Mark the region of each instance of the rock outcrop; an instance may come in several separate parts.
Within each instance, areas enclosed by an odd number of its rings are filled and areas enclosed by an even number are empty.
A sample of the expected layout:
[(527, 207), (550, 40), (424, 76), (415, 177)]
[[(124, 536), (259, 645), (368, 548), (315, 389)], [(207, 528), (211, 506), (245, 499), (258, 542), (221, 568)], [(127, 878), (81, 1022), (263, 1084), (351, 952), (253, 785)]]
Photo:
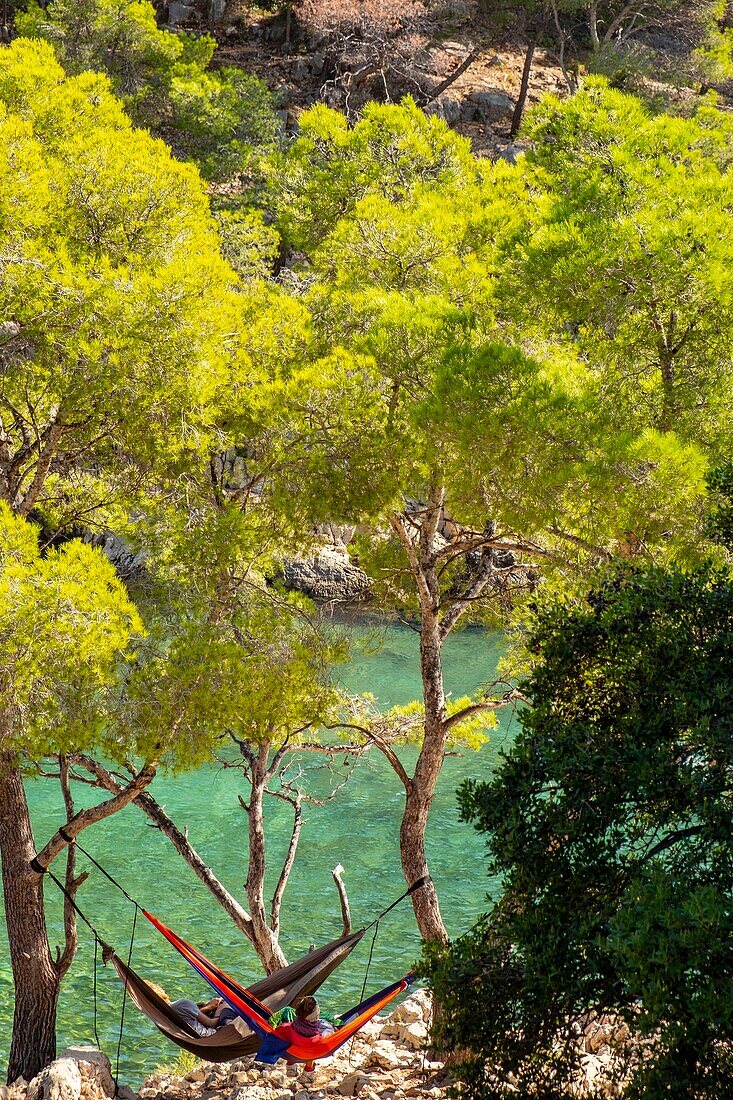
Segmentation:
[(313, 599), (326, 602), (349, 603), (365, 599), (369, 595), (370, 582), (366, 573), (352, 563), (345, 548), (337, 546), (325, 546), (311, 555), (294, 557), (282, 563), (282, 576), (287, 587), (303, 593)]
[(100, 548), (113, 566), (119, 578), (124, 581), (137, 579), (144, 573), (145, 563), (147, 555), (144, 550), (136, 550), (127, 543), (125, 539), (111, 532), (106, 532), (99, 534), (89, 534), (84, 537), (92, 546)]
[[(28, 1084), (16, 1082), (13, 1087), (14, 1094), (24, 1100), (107, 1100), (115, 1095), (115, 1083), (112, 1076), (109, 1058), (95, 1047), (79, 1045), (69, 1047), (53, 1062)], [(119, 1089), (116, 1094), (123, 1100), (133, 1100), (136, 1094), (128, 1089)]]

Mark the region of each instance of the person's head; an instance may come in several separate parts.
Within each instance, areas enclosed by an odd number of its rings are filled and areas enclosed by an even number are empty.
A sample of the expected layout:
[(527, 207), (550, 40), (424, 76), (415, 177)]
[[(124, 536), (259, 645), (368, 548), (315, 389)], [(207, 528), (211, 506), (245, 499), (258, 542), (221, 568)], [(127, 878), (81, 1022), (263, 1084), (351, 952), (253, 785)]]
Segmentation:
[(320, 1012), (318, 1003), (314, 997), (310, 996), (306, 996), (300, 1001), (296, 1007), (296, 1015), (299, 1020), (306, 1020), (312, 1022), (318, 1020)]
[(170, 998), (165, 991), (159, 984), (152, 982), (147, 982), (148, 987), (161, 999), (167, 1003), (170, 1003)]

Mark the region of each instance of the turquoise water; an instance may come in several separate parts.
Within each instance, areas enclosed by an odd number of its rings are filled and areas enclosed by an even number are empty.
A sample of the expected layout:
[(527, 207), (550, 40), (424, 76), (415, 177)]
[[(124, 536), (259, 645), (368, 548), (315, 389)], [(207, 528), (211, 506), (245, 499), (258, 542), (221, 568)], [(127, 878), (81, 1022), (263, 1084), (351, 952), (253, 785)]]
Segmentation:
[[(340, 908), (330, 871), (339, 861), (344, 867), (354, 927), (367, 923), (404, 890), (397, 843), (403, 800), (400, 784), (380, 754), (368, 753), (344, 789), (323, 807), (306, 807), (300, 847), (283, 903), (281, 942), (288, 959), (340, 934)], [(84, 833), (82, 843), (133, 897), (245, 984), (263, 975), (254, 952), (165, 839), (140, 812), (131, 807)], [(487, 885), (482, 838), (458, 821), (454, 791), (464, 777), (488, 774), (511, 733), (508, 713), (481, 752), (447, 757), (432, 811), (428, 839), (429, 861), (450, 935), (460, 934), (483, 912)], [(209, 767), (190, 775), (157, 779), (152, 792), (233, 894), (241, 898), (246, 871), (246, 820), (236, 798), (246, 787), (235, 771)], [(418, 637), (409, 628), (393, 625), (383, 629), (354, 625), (345, 627), (353, 643), (353, 655), (339, 677), (352, 692), (372, 692), (381, 708), (419, 698)], [(94, 944), (88, 929), (80, 923), (80, 951), (62, 988), (59, 1016), (59, 1049), (71, 1042), (94, 1042), (93, 979)], [(492, 680), (501, 650), (500, 638), (471, 628), (449, 639), (445, 651), (446, 687), (456, 697)], [(420, 944), (409, 901), (405, 901), (381, 923), (366, 988), (372, 991), (404, 974), (419, 954)], [(133, 964), (146, 978), (162, 983), (170, 996), (208, 997), (207, 989), (166, 942), (142, 919), (135, 932)], [(133, 909), (95, 868), (79, 893), (79, 904), (102, 936), (126, 959), (132, 927)], [(178, 1052), (128, 1003), (120, 1056), (120, 1082), (136, 1085), (159, 1064), (174, 1061)], [(119, 1034), (122, 988), (113, 971), (99, 966), (96, 1028), (102, 1046), (115, 1064)], [(372, 934), (326, 984), (321, 1000), (335, 1011), (359, 1000)], [(36, 838), (43, 844), (64, 817), (56, 785), (32, 783), (29, 792)], [(289, 837), (291, 820), (288, 806), (272, 798), (267, 804), (268, 868), (274, 884)], [(5, 1063), (12, 1020), (12, 984), (5, 940), (0, 938), (0, 1061)], [(52, 945), (62, 941), (61, 903), (53, 882), (46, 887)], [(320, 770), (309, 775), (309, 789), (320, 797), (327, 794), (334, 777)], [(96, 801), (85, 788), (76, 793), (79, 805)], [(409, 766), (414, 760), (414, 750), (401, 753)], [(314, 763), (304, 758), (303, 767), (313, 773)], [(79, 871), (90, 866), (80, 853)]]

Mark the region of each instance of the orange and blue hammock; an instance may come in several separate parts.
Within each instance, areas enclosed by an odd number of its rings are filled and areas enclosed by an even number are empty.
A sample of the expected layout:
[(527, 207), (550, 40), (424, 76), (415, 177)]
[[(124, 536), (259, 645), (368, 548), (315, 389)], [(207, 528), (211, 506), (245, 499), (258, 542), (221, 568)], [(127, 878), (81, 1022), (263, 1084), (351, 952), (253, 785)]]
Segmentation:
[(299, 1034), (290, 1022), (275, 1027), (270, 1024), (271, 1009), (209, 960), (150, 913), (143, 909), (143, 914), (201, 976), (247, 1024), (261, 1040), (255, 1056), (259, 1061), (272, 1064), (283, 1058), (290, 1062), (312, 1062), (332, 1055), (371, 1019), (407, 988), (414, 981), (414, 975), (410, 973), (376, 993), (336, 1018), (336, 1029), (333, 1034), (308, 1037)]

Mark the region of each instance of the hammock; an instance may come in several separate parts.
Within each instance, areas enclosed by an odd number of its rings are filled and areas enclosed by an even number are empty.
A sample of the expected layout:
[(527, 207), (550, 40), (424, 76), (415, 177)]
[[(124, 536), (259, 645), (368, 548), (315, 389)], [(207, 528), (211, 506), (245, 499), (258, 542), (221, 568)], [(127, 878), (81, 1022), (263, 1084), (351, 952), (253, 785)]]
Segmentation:
[(337, 1029), (333, 1034), (308, 1037), (301, 1035), (290, 1022), (273, 1028), (269, 1023), (265, 1014), (256, 1007), (255, 999), (248, 995), (240, 1010), (254, 1031), (263, 1038), (255, 1055), (258, 1061), (273, 1064), (282, 1057), (290, 1063), (300, 1062), (311, 1063), (318, 1059), (331, 1056), (371, 1019), (409, 986), (414, 980), (414, 975), (410, 972), (400, 980), (381, 990), (337, 1018)]
[[(149, 913), (145, 912), (146, 916), (187, 959), (202, 976), (232, 1005), (232, 998), (252, 997), (267, 1017), (300, 997), (312, 995), (326, 979), (346, 958), (364, 935), (364, 929), (342, 937), (315, 950), (253, 985), (247, 991)], [(220, 1028), (211, 1036), (201, 1037), (179, 1017), (171, 1005), (113, 951), (109, 948), (105, 953), (105, 961), (112, 962), (131, 999), (142, 1013), (172, 1042), (208, 1061), (221, 1062), (236, 1060), (256, 1053), (261, 1043), (261, 1034), (247, 1027), (248, 1021), (241, 1019)]]
[[(185, 941), (146, 910), (142, 910), (143, 914), (183, 956), (204, 980), (246, 1021), (254, 1035), (250, 1041), (259, 1036), (262, 1042), (253, 1042), (251, 1050), (260, 1061), (273, 1062), (284, 1056), (288, 1061), (310, 1063), (319, 1058), (330, 1056), (371, 1018), (408, 987), (414, 979), (411, 973), (375, 994), (339, 1017), (340, 1023), (334, 1035), (310, 1037), (301, 1036), (289, 1023), (274, 1029), (268, 1021), (272, 1013), (286, 1004), (311, 992), (304, 987), (288, 992), (288, 997), (275, 1007), (264, 999), (267, 995), (267, 980), (245, 990), (194, 947)], [(319, 949), (328, 959), (334, 946), (348, 940), (347, 949), (336, 951), (337, 957), (326, 974), (319, 969), (314, 988), (318, 988), (329, 974), (348, 954), (363, 935), (365, 929)], [(295, 963), (293, 967), (305, 967), (310, 971), (309, 960), (314, 959), (311, 953)], [(286, 972), (281, 969), (270, 978), (276, 978)]]

